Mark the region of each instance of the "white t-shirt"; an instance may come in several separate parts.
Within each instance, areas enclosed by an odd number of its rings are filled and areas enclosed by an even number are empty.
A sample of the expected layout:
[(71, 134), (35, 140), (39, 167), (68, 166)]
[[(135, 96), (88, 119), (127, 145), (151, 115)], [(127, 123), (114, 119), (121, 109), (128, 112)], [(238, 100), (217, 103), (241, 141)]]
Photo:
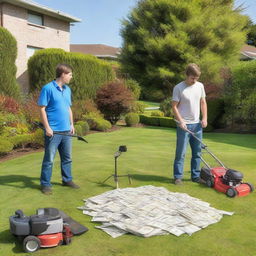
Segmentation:
[(192, 85), (188, 85), (183, 81), (175, 86), (173, 90), (172, 102), (173, 101), (179, 102), (177, 107), (180, 114), (186, 124), (190, 124), (199, 123), (200, 121), (200, 100), (206, 96), (205, 93), (204, 86), (201, 82), (197, 82)]

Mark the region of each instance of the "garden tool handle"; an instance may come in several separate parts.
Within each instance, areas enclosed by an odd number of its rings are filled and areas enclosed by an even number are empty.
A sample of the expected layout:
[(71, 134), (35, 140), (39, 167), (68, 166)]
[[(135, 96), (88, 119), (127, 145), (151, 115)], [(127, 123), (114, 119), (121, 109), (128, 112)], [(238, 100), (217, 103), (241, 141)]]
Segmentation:
[[(224, 164), (212, 153), (202, 141), (202, 140), (199, 139), (195, 134), (196, 133), (194, 133), (187, 128), (183, 130), (187, 131), (189, 133), (197, 140), (201, 143), (203, 149), (204, 149), (218, 162), (222, 167), (226, 168)], [(202, 158), (201, 156), (201, 160), (202, 159), (204, 163), (206, 163)], [(206, 164), (207, 166), (209, 165), (207, 164)]]
[(206, 149), (207, 148), (207, 144), (206, 146), (202, 141), (202, 140), (199, 139), (195, 134), (196, 133), (194, 133), (187, 128), (183, 130), (187, 131), (189, 133), (197, 140), (201, 143), (203, 149)]

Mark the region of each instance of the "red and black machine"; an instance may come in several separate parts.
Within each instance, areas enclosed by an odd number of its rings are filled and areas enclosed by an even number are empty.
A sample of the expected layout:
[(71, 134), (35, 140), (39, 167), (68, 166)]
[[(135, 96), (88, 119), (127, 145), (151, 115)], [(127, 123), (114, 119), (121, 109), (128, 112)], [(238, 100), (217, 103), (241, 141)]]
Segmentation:
[(74, 235), (79, 235), (89, 230), (84, 226), (74, 220), (63, 212), (55, 208), (40, 208), (37, 210), (37, 214), (29, 216), (25, 216), (21, 210), (17, 210), (14, 216), (9, 217), (10, 226), (10, 230), (13, 235), (23, 242), (23, 248), (25, 252), (36, 252), (39, 248), (50, 247), (54, 247), (59, 245), (66, 244), (67, 245), (71, 243), (71, 237)]
[(224, 166), (224, 165), (207, 147), (201, 140), (194, 135), (191, 131), (187, 130), (192, 136), (198, 140), (201, 144), (202, 149), (203, 149), (213, 157), (220, 166), (216, 167), (211, 167), (201, 156), (201, 159), (206, 166), (201, 168), (200, 177), (206, 184), (209, 187), (211, 187), (220, 192), (225, 193), (229, 197), (237, 197), (235, 196), (241, 197), (247, 195), (254, 190), (253, 184), (242, 182), (243, 177), (242, 173), (236, 170), (230, 169)]

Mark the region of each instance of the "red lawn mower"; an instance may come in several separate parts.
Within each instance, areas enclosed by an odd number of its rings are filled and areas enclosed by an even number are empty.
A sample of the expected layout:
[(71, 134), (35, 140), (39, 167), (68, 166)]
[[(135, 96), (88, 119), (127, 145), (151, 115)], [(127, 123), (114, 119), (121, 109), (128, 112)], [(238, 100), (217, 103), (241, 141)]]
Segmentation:
[(63, 212), (55, 208), (41, 208), (37, 210), (37, 215), (25, 216), (21, 210), (17, 210), (14, 216), (9, 217), (10, 226), (10, 230), (13, 235), (23, 242), (23, 248), (25, 252), (36, 252), (39, 248), (48, 247), (54, 247), (63, 244), (67, 245), (71, 243), (71, 237), (74, 235), (79, 235), (87, 231), (88, 229), (79, 223), (75, 221), (70, 217)]
[(211, 152), (209, 150), (205, 144), (201, 140), (195, 136), (193, 132), (186, 130), (201, 143), (201, 147), (215, 159), (220, 165), (219, 167), (211, 167), (201, 156), (201, 159), (206, 166), (201, 168), (200, 177), (205, 182), (208, 187), (211, 187), (220, 192), (224, 193), (229, 197), (234, 197), (236, 196), (241, 197), (247, 195), (254, 190), (253, 184), (247, 183), (242, 183), (243, 175), (241, 172), (231, 169), (225, 167), (223, 163)]

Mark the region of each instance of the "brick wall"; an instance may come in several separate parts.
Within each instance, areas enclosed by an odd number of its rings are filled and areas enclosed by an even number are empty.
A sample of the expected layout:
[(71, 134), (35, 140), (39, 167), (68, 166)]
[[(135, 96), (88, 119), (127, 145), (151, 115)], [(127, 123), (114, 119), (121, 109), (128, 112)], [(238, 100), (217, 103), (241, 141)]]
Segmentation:
[(3, 27), (9, 30), (16, 39), (17, 40), (18, 54), (16, 62), (17, 68), (17, 79), (22, 88), (23, 92), (27, 92), (29, 87), (28, 86), (27, 63), (28, 58), (27, 53), (27, 46), (30, 46), (38, 48), (61, 48), (69, 52), (70, 38), (70, 27), (69, 22), (62, 21), (52, 17), (44, 15), (44, 26), (40, 26), (28, 24), (27, 19), (28, 15), (28, 11), (26, 9), (5, 3), (2, 6), (2, 13)]

